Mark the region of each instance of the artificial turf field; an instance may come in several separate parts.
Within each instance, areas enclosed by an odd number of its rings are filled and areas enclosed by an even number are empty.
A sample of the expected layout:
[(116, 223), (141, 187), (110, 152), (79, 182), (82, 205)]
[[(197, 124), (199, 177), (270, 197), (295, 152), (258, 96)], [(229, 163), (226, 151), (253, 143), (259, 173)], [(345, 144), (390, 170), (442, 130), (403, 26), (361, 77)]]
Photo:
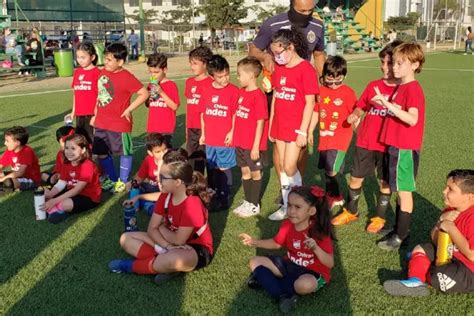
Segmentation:
[[(280, 225), (265, 218), (275, 209), (274, 201), (279, 189), (273, 170), (265, 170), (265, 189), (261, 215), (250, 219), (241, 219), (228, 212), (210, 213), (210, 221), (213, 233), (216, 253), (213, 262), (206, 268), (171, 281), (158, 288), (149, 276), (115, 274), (108, 272), (107, 264), (111, 259), (127, 257), (117, 243), (123, 227), (121, 202), (126, 196), (103, 193), (103, 204), (91, 212), (72, 217), (57, 226), (34, 219), (33, 196), (31, 192), (16, 193), (0, 199), (0, 314), (210, 314), (269, 315), (278, 313), (278, 306), (264, 292), (248, 289), (244, 282), (250, 273), (247, 264), (250, 257), (256, 254), (268, 254), (266, 250), (248, 248), (242, 245), (238, 237), (239, 233), (246, 232), (256, 237), (271, 238)], [(420, 298), (396, 298), (386, 295), (381, 284), (384, 280), (405, 277), (401, 269), (406, 267), (406, 249), (399, 252), (387, 252), (376, 247), (375, 243), (378, 237), (363, 232), (368, 219), (374, 213), (376, 185), (376, 179), (367, 179), (360, 205), (361, 215), (358, 221), (336, 230), (335, 253), (336, 266), (332, 271), (332, 282), (318, 293), (303, 298), (297, 303), (296, 314), (353, 314), (474, 314), (474, 295), (446, 295), (432, 291), (431, 296)], [(410, 249), (417, 243), (428, 241), (429, 231), (437, 220), (442, 206), (442, 191), (447, 173), (454, 168), (474, 168), (472, 88), (474, 84), (474, 56), (450, 53), (429, 53), (422, 73), (417, 76), (423, 86), (426, 98), (426, 120), (425, 135), (415, 196), (415, 209), (411, 229)], [(48, 92), (36, 91), (33, 82), (23, 96), (0, 96), (0, 132), (14, 125), (27, 126), (30, 133), (30, 144), (36, 151), (43, 170), (52, 167), (58, 147), (53, 133), (61, 125), (63, 116), (71, 110), (72, 92)], [(347, 81), (359, 95), (368, 82), (380, 76), (377, 59), (350, 62)], [(134, 115), (134, 138), (140, 147), (146, 126), (146, 110), (143, 105)], [(310, 157), (304, 180), (306, 184), (323, 184), (320, 171), (316, 169), (317, 152)], [(177, 130), (173, 145), (181, 145), (184, 141), (185, 106), (181, 106), (177, 115)], [(234, 208), (244, 195), (239, 180), (239, 171), (234, 170)], [(143, 146), (136, 149), (134, 164), (135, 171), (145, 153)], [(141, 214), (138, 221), (143, 230), (147, 224), (147, 217)], [(350, 154), (344, 175), (348, 178), (352, 159)], [(181, 93), (184, 87), (184, 80), (177, 78)], [(388, 218), (393, 221), (392, 211)], [(40, 94), (28, 95), (32, 91)]]

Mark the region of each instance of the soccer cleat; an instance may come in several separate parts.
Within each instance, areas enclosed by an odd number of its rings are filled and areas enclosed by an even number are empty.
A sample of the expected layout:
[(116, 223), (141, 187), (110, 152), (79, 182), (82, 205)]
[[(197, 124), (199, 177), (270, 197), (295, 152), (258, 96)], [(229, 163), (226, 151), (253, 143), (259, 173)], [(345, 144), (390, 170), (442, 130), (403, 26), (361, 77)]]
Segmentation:
[(358, 219), (358, 214), (353, 214), (349, 212), (346, 208), (343, 208), (342, 212), (338, 215), (332, 218), (331, 222), (334, 226), (338, 226), (345, 225), (349, 223)]
[(395, 232), (391, 232), (386, 236), (379, 241), (377, 242), (377, 246), (382, 249), (391, 251), (393, 250), (397, 250), (401, 247), (407, 245), (408, 241), (408, 237), (404, 238), (406, 239), (401, 239)]
[(115, 182), (111, 180), (107, 177), (101, 182), (101, 186), (102, 190), (106, 191), (110, 191), (114, 189), (115, 183)]
[(326, 197), (328, 202), (328, 205), (331, 210), (337, 206), (343, 206), (344, 204), (344, 200), (342, 196), (342, 195), (337, 196), (333, 196), (328, 194)]
[(262, 288), (260, 284), (258, 282), (254, 274), (252, 273), (251, 273), (246, 282), (247, 286), (252, 289), (257, 290), (255, 289), (260, 289)]
[(132, 272), (132, 268), (133, 260), (135, 259), (117, 259), (109, 262), (108, 267), (110, 272), (117, 273), (130, 273)]
[(239, 213), (237, 215), (243, 218), (246, 218), (258, 215), (260, 212), (260, 205), (255, 206), (253, 203), (248, 203), (247, 208), (244, 209)]
[(279, 303), (279, 308), (282, 313), (287, 314), (294, 308), (297, 302), (299, 297), (295, 294), (290, 297), (284, 297), (280, 298)]
[(245, 200), (243, 200), (241, 204), (236, 208), (232, 211), (233, 213), (237, 215), (242, 212), (242, 211), (248, 207), (249, 202)]
[(122, 193), (126, 191), (126, 184), (119, 179), (115, 182), (113, 192), (116, 193)]
[(173, 272), (175, 273), (161, 274), (157, 274), (154, 279), (154, 283), (158, 285), (161, 285), (174, 278), (180, 275), (182, 273), (180, 272)]
[(57, 212), (49, 213), (48, 215), (48, 219), (47, 217), (48, 222), (55, 224), (57, 224), (67, 219), (68, 215), (69, 215), (67, 212), (63, 211), (55, 211)]
[(372, 217), (370, 220), (370, 224), (367, 226), (366, 231), (369, 233), (376, 234), (380, 232), (383, 228), (384, 228), (386, 220), (382, 218), (377, 216), (376, 217)]
[(385, 281), (383, 285), (386, 292), (391, 295), (396, 296), (425, 296), (429, 295), (429, 291), (428, 287), (426, 283), (422, 282), (416, 277), (414, 277), (404, 280), (389, 280)]
[(269, 219), (273, 221), (280, 221), (286, 218), (287, 218), (287, 209), (285, 206), (281, 206), (278, 210), (268, 216), (268, 220)]

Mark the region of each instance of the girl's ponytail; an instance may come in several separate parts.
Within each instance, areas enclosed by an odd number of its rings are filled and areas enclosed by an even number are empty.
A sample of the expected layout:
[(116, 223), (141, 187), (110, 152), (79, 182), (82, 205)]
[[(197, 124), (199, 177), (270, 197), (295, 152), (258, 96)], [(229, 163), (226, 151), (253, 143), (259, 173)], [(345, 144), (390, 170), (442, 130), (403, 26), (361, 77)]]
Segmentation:
[(187, 184), (186, 191), (188, 196), (189, 195), (199, 196), (204, 205), (208, 205), (209, 201), (210, 203), (210, 198), (209, 194), (207, 190), (207, 183), (206, 179), (200, 172), (194, 171), (192, 175), (192, 180), (191, 184)]

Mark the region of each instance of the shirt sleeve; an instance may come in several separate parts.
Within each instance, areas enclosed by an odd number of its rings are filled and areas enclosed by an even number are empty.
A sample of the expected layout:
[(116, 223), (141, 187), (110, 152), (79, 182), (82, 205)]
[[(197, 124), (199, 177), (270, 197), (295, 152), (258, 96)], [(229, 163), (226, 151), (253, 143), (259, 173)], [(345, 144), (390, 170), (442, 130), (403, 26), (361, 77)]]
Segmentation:
[(314, 51), (323, 52), (325, 48), (325, 41), (324, 36), (325, 32), (324, 28), (324, 24), (321, 25), (321, 30), (318, 42), (317, 43), (314, 48), (313, 53)]
[(164, 207), (165, 201), (168, 194), (160, 194), (160, 195), (155, 205), (154, 213), (161, 216), (165, 216), (165, 212)]
[(356, 108), (357, 107), (365, 111), (368, 111), (370, 107), (369, 93), (370, 90), (373, 89), (372, 85), (369, 84), (363, 92), (356, 104)]
[(321, 240), (315, 239), (319, 247), (324, 251), (329, 254), (332, 254), (333, 252), (333, 244), (331, 239), (328, 235)]
[(138, 177), (139, 177), (142, 179), (146, 179), (148, 176), (148, 170), (149, 166), (148, 161), (148, 154), (147, 156), (143, 161), (137, 173)]
[(81, 164), (79, 174), (77, 178), (79, 181), (83, 181), (88, 183), (93, 181), (92, 180), (94, 171), (93, 164), (91, 161), (87, 160)]
[(287, 237), (292, 224), (287, 220), (285, 220), (280, 227), (280, 228), (277, 234), (273, 239), (276, 243), (282, 246), (285, 246)]
[(55, 165), (53, 169), (53, 173), (60, 173), (62, 162), (63, 164), (63, 153), (62, 151), (58, 151), (56, 158)]
[(419, 110), (423, 107), (425, 103), (425, 99), (424, 94), (419, 84), (413, 84), (409, 89), (407, 93), (406, 105), (406, 109), (404, 110), (408, 111), (411, 108), (415, 108)]
[(168, 96), (172, 99), (172, 101), (176, 103), (178, 106), (178, 108), (180, 104), (180, 100), (178, 88), (175, 82), (171, 81), (171, 83), (169, 87), (169, 92)]
[(234, 115), (238, 107), (239, 91), (240, 90), (236, 87), (232, 87), (235, 89), (233, 89), (231, 101), (230, 108), (231, 115)]
[(303, 91), (305, 96), (308, 95), (315, 95), (319, 93), (319, 86), (318, 84), (316, 71), (312, 65), (308, 62), (307, 61), (303, 61), (306, 65), (304, 70), (303, 71), (304, 80), (302, 80), (303, 84)]
[(30, 165), (33, 163), (34, 159), (34, 154), (32, 149), (28, 147), (25, 147), (21, 155), (18, 157), (19, 159), (18, 163), (22, 165)]
[(263, 119), (265, 120), (269, 118), (268, 112), (267, 99), (265, 95), (259, 90), (259, 91), (255, 100), (256, 120), (260, 120)]
[(349, 92), (349, 101), (347, 105), (348, 107), (349, 113), (352, 113), (356, 106), (357, 100), (357, 96), (353, 89), (350, 89)]
[(184, 96), (187, 98), (191, 98), (189, 87), (189, 80), (191, 79), (187, 79), (185, 82), (184, 92)]
[(254, 45), (261, 50), (265, 50), (271, 43), (271, 36), (272, 36), (269, 19), (267, 19), (262, 25), (257, 35), (253, 41)]
[(77, 81), (78, 75), (78, 73), (79, 69), (75, 69), (74, 72), (73, 80), (72, 80), (71, 84), (71, 88), (75, 88), (74, 87)]
[(182, 227), (189, 227), (198, 228), (202, 227), (205, 223), (204, 212), (204, 208), (200, 199), (196, 196), (190, 196), (186, 199), (186, 203), (183, 205), (184, 209), (183, 208), (179, 226)]
[(4, 167), (11, 165), (9, 164), (11, 163), (7, 161), (7, 151), (5, 151), (0, 158), (0, 164)]
[(135, 93), (139, 91), (142, 87), (143, 89), (143, 84), (132, 74), (129, 72), (128, 74), (127, 83), (126, 85), (131, 93)]

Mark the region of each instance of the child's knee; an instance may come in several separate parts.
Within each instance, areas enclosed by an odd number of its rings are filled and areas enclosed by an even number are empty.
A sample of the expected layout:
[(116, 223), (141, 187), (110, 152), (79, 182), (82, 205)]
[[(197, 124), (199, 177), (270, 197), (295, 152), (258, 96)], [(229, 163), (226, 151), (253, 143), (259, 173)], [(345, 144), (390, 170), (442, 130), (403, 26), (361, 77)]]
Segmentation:
[(426, 253), (422, 246), (420, 245), (416, 245), (413, 250), (412, 253), (419, 253), (426, 254)]
[(243, 167), (242, 169), (241, 167), (242, 177), (244, 179), (250, 179), (251, 177), (251, 172), (249, 168), (247, 167)]
[(260, 256), (253, 256), (249, 261), (249, 266), (252, 271), (254, 271), (258, 266), (262, 265), (262, 257)]
[(123, 233), (120, 237), (119, 242), (122, 248), (123, 247), (124, 247), (128, 240), (128, 235), (127, 233)]
[(312, 293), (316, 290), (317, 286), (317, 282), (313, 276), (309, 275), (304, 275), (302, 276), (301, 276), (296, 280), (294, 284), (294, 288), (297, 294), (304, 295)]
[(260, 180), (262, 178), (262, 174), (260, 170), (256, 171), (252, 171), (251, 174), (251, 178), (254, 180)]

